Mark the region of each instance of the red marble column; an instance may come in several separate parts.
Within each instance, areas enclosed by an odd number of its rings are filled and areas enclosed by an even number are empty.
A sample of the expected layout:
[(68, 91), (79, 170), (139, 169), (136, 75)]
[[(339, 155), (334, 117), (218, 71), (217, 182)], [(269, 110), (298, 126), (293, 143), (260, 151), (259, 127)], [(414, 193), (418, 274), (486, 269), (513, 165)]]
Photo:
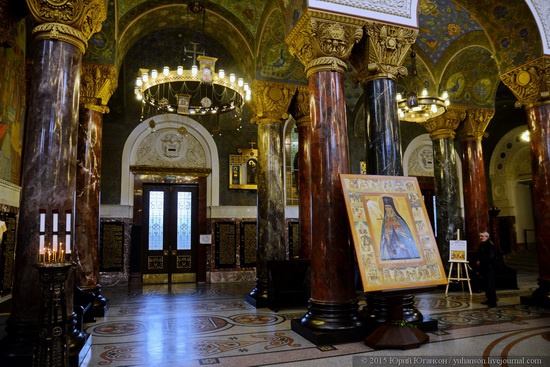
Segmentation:
[(349, 173), (349, 165), (346, 114), (343, 74), (332, 71), (320, 71), (309, 76), (309, 83), (311, 114), (311, 136), (310, 153), (311, 175), (311, 224), (312, 228), (311, 273), (311, 297), (306, 315), (301, 319), (301, 325), (313, 331), (340, 331), (361, 328), (363, 324), (359, 317), (354, 284), (353, 250), (349, 236), (349, 226), (339, 174)]
[(310, 152), (311, 130), (311, 121), (309, 115), (297, 121), (298, 131), (298, 165), (299, 169), (298, 174), (299, 206), (300, 247), (299, 254), (300, 258), (305, 259), (310, 259), (311, 249), (312, 245), (311, 238), (312, 234), (311, 219), (311, 181)]
[(550, 139), (550, 103), (533, 106), (527, 109), (527, 113), (531, 142), (532, 171), (534, 206), (535, 230), (537, 252), (538, 256), (539, 274), (538, 283), (540, 287), (533, 292), (531, 301), (538, 305), (542, 305), (545, 307), (550, 307), (550, 267), (547, 265), (550, 264)]
[(463, 190), (464, 194), (466, 238), (468, 246), (468, 251), (475, 258), (479, 244), (479, 233), (485, 231), (489, 231), (489, 222), (487, 196), (486, 180), (482, 148), (481, 142), (481, 138), (466, 138), (461, 141), (463, 154)]
[(81, 106), (79, 118), (77, 161), (75, 230), (75, 249), (77, 256), (77, 265), (75, 275), (75, 282), (84, 291), (94, 295), (94, 314), (103, 317), (106, 305), (106, 300), (101, 294), (101, 287), (99, 281), (99, 258), (98, 254), (99, 242), (99, 225), (101, 161), (101, 148), (103, 112)]

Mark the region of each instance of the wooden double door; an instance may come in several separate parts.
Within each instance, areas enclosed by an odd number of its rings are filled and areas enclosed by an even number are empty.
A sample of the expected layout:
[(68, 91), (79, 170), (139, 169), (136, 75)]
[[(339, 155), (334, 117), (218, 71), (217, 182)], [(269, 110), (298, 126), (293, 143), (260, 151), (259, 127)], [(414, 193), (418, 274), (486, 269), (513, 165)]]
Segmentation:
[(198, 185), (164, 184), (143, 184), (143, 208), (142, 255), (142, 271), (144, 284), (177, 283), (196, 282), (197, 278), (198, 248), (199, 239), (198, 226)]

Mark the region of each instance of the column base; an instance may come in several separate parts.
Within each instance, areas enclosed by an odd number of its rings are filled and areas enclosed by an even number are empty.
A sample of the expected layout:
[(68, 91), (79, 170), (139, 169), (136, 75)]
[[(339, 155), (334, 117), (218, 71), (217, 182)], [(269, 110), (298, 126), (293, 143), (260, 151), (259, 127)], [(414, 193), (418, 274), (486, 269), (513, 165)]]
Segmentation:
[(539, 287), (533, 292), (531, 296), (520, 296), (520, 303), (524, 305), (535, 306), (545, 308), (550, 308), (550, 282), (543, 280), (539, 279), (538, 282)]
[(374, 349), (400, 349), (405, 350), (419, 348), (421, 344), (423, 344), (429, 341), (429, 336), (417, 327), (407, 325), (403, 326), (395, 324), (391, 324), (387, 323), (380, 326), (364, 340), (364, 344)]
[(339, 344), (360, 341), (366, 336), (364, 321), (359, 317), (357, 302), (345, 304), (338, 304), (320, 303), (310, 299), (308, 307), (308, 312), (300, 319), (291, 320), (291, 329), (300, 335), (316, 345), (335, 344)]
[(250, 293), (245, 296), (245, 302), (246, 302), (256, 308), (264, 308), (269, 306), (268, 298), (267, 285), (267, 281), (263, 281), (258, 279), (256, 279), (255, 283), (255, 287)]

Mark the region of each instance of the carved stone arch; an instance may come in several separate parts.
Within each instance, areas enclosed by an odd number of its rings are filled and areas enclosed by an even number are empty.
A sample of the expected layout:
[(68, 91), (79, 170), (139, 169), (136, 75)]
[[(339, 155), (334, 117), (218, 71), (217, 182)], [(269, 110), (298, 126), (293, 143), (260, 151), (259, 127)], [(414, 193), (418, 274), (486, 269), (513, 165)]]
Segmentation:
[[(150, 165), (157, 161), (157, 166), (172, 167), (189, 166), (190, 169), (210, 169), (211, 173), (207, 178), (207, 207), (219, 206), (219, 183), (220, 179), (219, 158), (217, 147), (211, 135), (202, 125), (186, 116), (174, 114), (164, 114), (144, 121), (131, 132), (124, 145), (121, 166), (121, 205), (133, 205), (134, 192), (134, 179), (129, 167), (139, 165), (143, 163)], [(163, 153), (162, 141), (150, 137), (152, 132), (150, 122), (154, 119), (155, 130), (160, 133), (159, 138), (166, 140), (171, 138), (170, 130), (176, 133), (179, 128), (184, 127), (191, 143), (188, 147), (182, 148), (195, 150), (198, 157), (182, 156), (182, 151)], [(148, 157), (144, 150), (145, 146), (150, 146), (154, 151)]]

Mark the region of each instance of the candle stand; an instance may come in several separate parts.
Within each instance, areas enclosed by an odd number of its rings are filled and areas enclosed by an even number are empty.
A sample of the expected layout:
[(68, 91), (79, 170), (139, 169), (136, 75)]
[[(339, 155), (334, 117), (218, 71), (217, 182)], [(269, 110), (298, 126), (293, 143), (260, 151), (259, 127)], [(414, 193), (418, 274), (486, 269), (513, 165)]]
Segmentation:
[(38, 337), (34, 348), (33, 359), (33, 367), (67, 367), (69, 362), (69, 355), (67, 339), (67, 315), (66, 288), (65, 284), (72, 264), (67, 262), (42, 262), (35, 265), (39, 272), (42, 289), (38, 329)]

